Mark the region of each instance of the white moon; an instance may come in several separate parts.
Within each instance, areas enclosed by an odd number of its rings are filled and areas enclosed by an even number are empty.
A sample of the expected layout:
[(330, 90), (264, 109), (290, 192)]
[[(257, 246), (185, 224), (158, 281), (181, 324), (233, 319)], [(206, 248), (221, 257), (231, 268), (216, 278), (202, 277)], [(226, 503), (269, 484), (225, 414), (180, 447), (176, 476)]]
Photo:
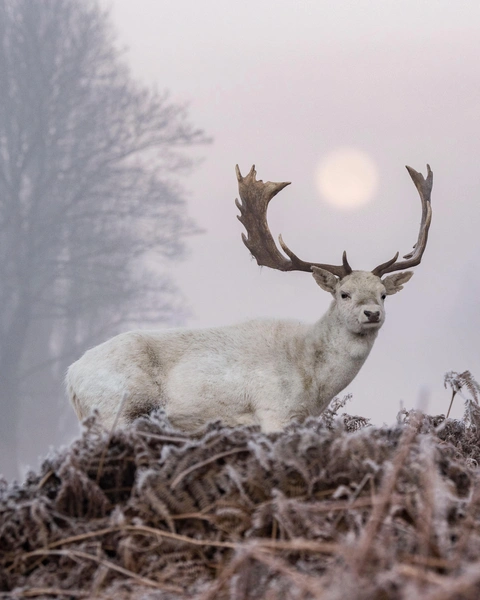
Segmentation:
[(376, 191), (378, 184), (378, 171), (375, 163), (369, 155), (362, 151), (351, 148), (341, 148), (332, 152), (319, 162), (316, 172), (316, 181), (318, 189), (322, 197), (334, 206), (345, 209), (353, 209), (364, 205), (371, 201)]

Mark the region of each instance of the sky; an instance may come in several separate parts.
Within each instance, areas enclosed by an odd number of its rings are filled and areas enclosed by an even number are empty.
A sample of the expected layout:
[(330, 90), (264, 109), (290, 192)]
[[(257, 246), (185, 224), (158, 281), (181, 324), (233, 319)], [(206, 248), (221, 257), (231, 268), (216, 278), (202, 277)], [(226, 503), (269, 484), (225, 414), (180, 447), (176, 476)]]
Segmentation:
[[(451, 396), (442, 383), (445, 372), (470, 370), (480, 382), (480, 310), (480, 211), (478, 205), (480, 193), (480, 71), (480, 5), (477, 1), (413, 0), (328, 1), (324, 0), (202, 0), (108, 0), (114, 25), (133, 75), (147, 85), (169, 90), (173, 101), (188, 104), (191, 121), (215, 139), (211, 145), (193, 150), (192, 157), (203, 159), (184, 182), (190, 214), (205, 233), (190, 239), (188, 258), (171, 269), (192, 311), (185, 325), (196, 328), (225, 325), (260, 317), (299, 320), (314, 323), (326, 310), (332, 298), (306, 273), (286, 273), (258, 267), (241, 241), (242, 226), (233, 200), (238, 196), (235, 163), (245, 175), (255, 163), (259, 179), (293, 182), (270, 203), (269, 223), (275, 238), (280, 232), (291, 249), (307, 261), (339, 264), (344, 249), (354, 269), (370, 270), (399, 252), (405, 255), (416, 241), (421, 212), (418, 194), (404, 166), (409, 165), (425, 174), (427, 162), (435, 173), (432, 200), (433, 217), (427, 249), (412, 279), (399, 294), (386, 298), (387, 320), (364, 367), (345, 392), (354, 395), (347, 412), (370, 417), (374, 423), (393, 422), (400, 407), (416, 407), (420, 401), (429, 413), (446, 413)], [(327, 201), (318, 183), (318, 170), (333, 154), (347, 150), (360, 153), (375, 171), (368, 202), (346, 210)], [(463, 413), (461, 401), (454, 406), (454, 417)]]

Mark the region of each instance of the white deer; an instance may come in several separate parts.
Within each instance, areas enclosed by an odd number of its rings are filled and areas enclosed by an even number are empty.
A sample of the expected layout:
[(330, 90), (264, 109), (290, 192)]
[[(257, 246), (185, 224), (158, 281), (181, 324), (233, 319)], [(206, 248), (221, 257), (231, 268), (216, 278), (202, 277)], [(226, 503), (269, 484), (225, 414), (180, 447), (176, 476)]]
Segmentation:
[[(269, 201), (289, 183), (257, 182), (255, 167), (244, 178), (236, 166), (241, 203), (236, 200), (248, 237), (242, 234), (243, 241), (259, 264), (284, 271), (298, 270), (312, 273), (317, 285), (334, 296), (328, 311), (313, 326), (285, 320), (255, 320), (231, 326), (197, 330), (179, 329), (152, 331), (133, 331), (121, 334), (88, 351), (68, 369), (66, 380), (68, 394), (79, 419), (83, 419), (96, 409), (104, 425), (110, 428), (118, 416), (120, 425), (127, 425), (139, 416), (163, 406), (172, 424), (182, 429), (193, 430), (210, 420), (220, 419), (227, 425), (258, 424), (264, 432), (280, 430), (293, 420), (320, 414), (334, 397), (352, 381), (366, 360), (385, 318), (384, 301), (386, 297), (399, 291), (413, 274), (404, 270), (419, 264), (425, 249), (432, 214), (430, 200), (433, 178), (429, 165), (427, 178), (409, 167), (408, 171), (418, 190), (422, 204), (422, 216), (418, 238), (413, 251), (397, 263), (398, 255), (370, 271), (352, 271), (344, 251), (342, 266), (303, 262), (287, 247), (280, 236), (280, 244), (288, 258), (279, 251), (269, 230), (266, 215)], [(404, 271), (382, 278), (385, 273)]]

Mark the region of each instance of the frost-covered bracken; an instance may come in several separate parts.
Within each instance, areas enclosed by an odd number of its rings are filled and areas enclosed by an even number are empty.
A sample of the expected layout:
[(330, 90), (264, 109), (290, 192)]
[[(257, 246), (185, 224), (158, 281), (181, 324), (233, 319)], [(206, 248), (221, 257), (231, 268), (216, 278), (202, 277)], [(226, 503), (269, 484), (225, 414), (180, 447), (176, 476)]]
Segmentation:
[(341, 266), (306, 262), (298, 258), (280, 238), (280, 244), (287, 257), (278, 250), (269, 229), (266, 216), (269, 201), (289, 183), (257, 182), (254, 166), (244, 178), (236, 166), (241, 202), (236, 201), (241, 214), (238, 218), (245, 226), (248, 236), (243, 236), (244, 243), (260, 265), (284, 271), (298, 270), (311, 273), (319, 286), (332, 294), (333, 300), (326, 314), (313, 325), (281, 320), (257, 320), (227, 327), (198, 330), (133, 331), (119, 335), (90, 350), (69, 368), (66, 381), (69, 397), (80, 420), (96, 409), (105, 426), (112, 426), (121, 406), (119, 423), (124, 425), (158, 407), (163, 407), (174, 426), (187, 430), (195, 429), (210, 420), (220, 419), (228, 425), (260, 425), (264, 432), (280, 430), (293, 420), (320, 414), (332, 399), (352, 381), (366, 360), (385, 318), (384, 299), (400, 290), (413, 274), (405, 269), (419, 265), (426, 246), (431, 217), (430, 199), (433, 177), (429, 165), (427, 178), (409, 167), (408, 171), (419, 193), (422, 205), (422, 218), (415, 250), (397, 262), (398, 255), (370, 271), (352, 271), (344, 251)]
[(39, 472), (29, 474), (24, 485), (8, 485), (0, 479), (0, 598), (79, 598), (129, 600), (468, 600), (480, 598), (480, 408), (473, 402), (469, 410), (469, 423), (403, 411), (394, 426), (370, 427), (363, 418), (338, 414), (339, 402), (317, 417), (293, 424), (280, 433), (265, 434), (256, 427), (227, 427), (212, 422), (193, 435), (173, 429), (160, 410), (110, 434), (92, 417), (86, 420), (83, 438), (45, 460)]

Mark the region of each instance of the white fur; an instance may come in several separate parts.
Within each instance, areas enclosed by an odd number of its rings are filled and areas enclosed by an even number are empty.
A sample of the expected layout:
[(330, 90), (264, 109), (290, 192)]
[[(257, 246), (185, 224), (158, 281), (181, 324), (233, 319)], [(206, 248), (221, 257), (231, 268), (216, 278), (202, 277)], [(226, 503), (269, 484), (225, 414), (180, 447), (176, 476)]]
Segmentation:
[[(385, 318), (383, 296), (396, 293), (411, 276), (410, 272), (392, 274), (383, 280), (369, 272), (355, 271), (341, 280), (326, 271), (313, 267), (314, 278), (322, 288), (332, 293), (334, 299), (324, 316), (312, 326), (295, 322), (275, 320), (257, 320), (231, 326), (199, 330), (182, 329), (158, 331), (133, 331), (119, 335), (88, 351), (68, 369), (66, 380), (68, 395), (80, 420), (97, 408), (104, 426), (111, 426), (125, 394), (127, 396), (119, 422), (124, 425), (157, 407), (163, 407), (172, 423), (182, 429), (192, 430), (211, 420), (220, 419), (228, 425), (257, 424), (266, 432), (282, 429), (292, 420), (320, 414), (334, 397), (351, 382), (367, 358)], [(364, 311), (378, 313), (378, 322), (370, 322)]]

